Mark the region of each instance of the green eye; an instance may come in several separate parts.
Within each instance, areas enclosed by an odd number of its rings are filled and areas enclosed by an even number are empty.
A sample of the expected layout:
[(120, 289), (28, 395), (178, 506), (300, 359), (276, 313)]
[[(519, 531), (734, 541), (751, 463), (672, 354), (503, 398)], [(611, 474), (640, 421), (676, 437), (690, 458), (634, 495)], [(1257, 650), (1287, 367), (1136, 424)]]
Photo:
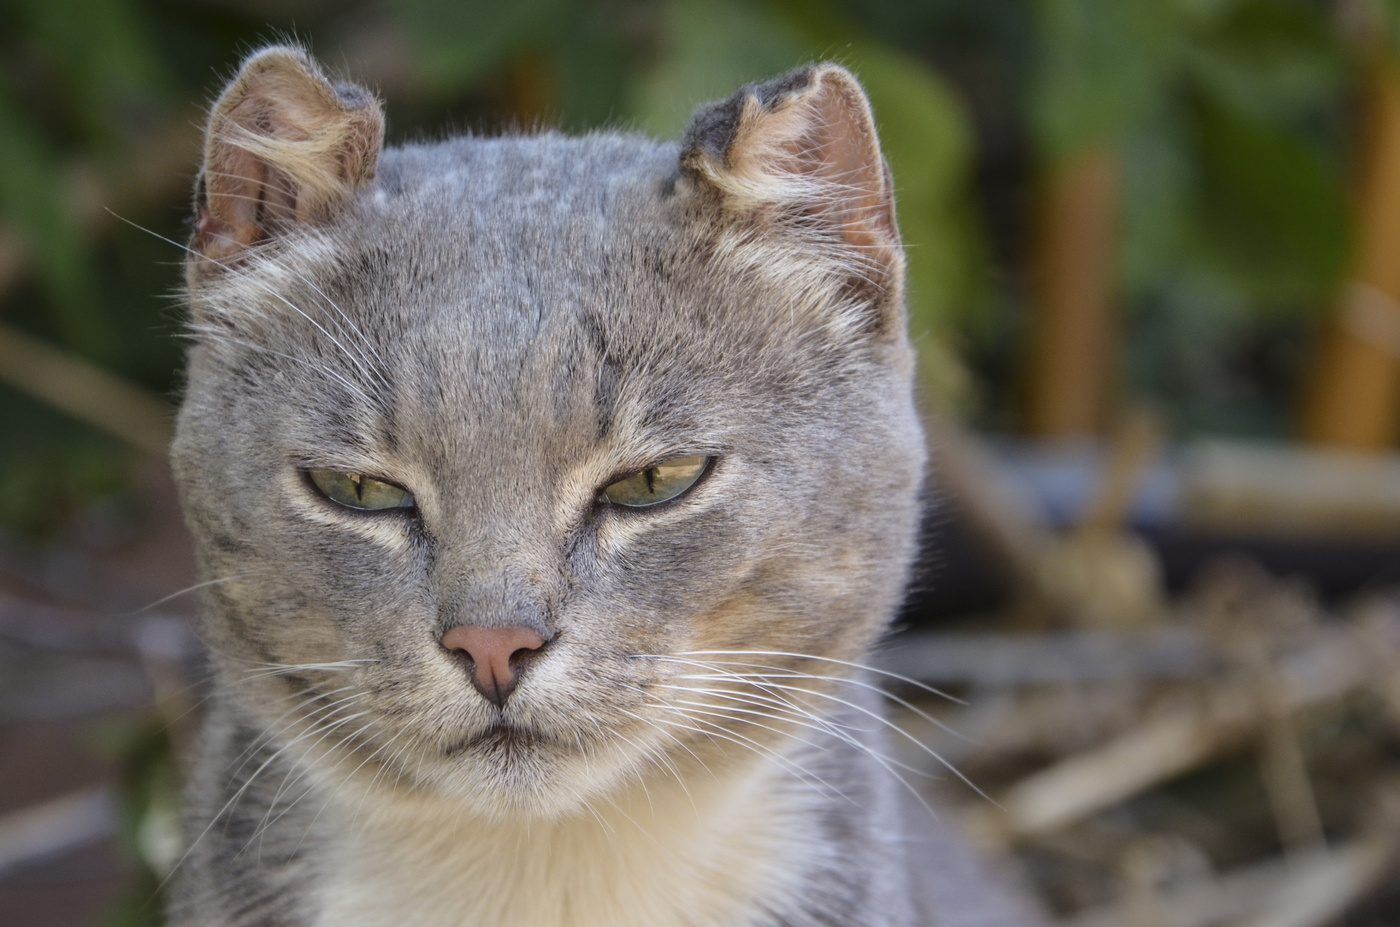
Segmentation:
[(695, 484), (709, 464), (710, 457), (694, 456), (670, 460), (637, 472), (607, 486), (603, 492), (609, 502), (623, 506), (636, 508), (652, 506), (675, 498)]
[(312, 483), (330, 500), (352, 509), (372, 511), (400, 508), (413, 508), (415, 504), (413, 495), (403, 487), (359, 474), (330, 470), (313, 470), (307, 471)]

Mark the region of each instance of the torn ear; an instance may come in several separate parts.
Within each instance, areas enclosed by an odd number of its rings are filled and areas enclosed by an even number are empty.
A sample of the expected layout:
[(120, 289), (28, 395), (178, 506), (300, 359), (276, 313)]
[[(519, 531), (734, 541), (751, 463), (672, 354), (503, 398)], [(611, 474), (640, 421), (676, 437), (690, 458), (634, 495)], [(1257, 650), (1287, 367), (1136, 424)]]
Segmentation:
[(825, 63), (803, 68), (768, 83), (746, 86), (727, 100), (704, 107), (694, 117), (682, 144), (681, 170), (719, 192), (728, 211), (755, 213), (773, 209), (780, 222), (785, 216), (821, 226), (862, 255), (861, 264), (883, 288), (895, 284), (903, 265), (889, 172), (882, 157), (868, 100), (855, 77), (841, 66)]
[(361, 189), (372, 184), (383, 139), (384, 124), (380, 104), (366, 89), (350, 83), (332, 83), (304, 50), (276, 45), (252, 54), (214, 105), (206, 131), (204, 161), (197, 189), (194, 250), (219, 263), (297, 223), (312, 223), (329, 219)]

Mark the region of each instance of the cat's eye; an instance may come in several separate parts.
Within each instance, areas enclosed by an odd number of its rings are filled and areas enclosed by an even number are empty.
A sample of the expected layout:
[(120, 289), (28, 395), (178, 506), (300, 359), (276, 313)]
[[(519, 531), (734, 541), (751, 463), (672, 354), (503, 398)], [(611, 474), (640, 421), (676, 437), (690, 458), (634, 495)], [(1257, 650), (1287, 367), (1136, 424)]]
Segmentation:
[(413, 495), (405, 488), (389, 482), (368, 477), (361, 474), (330, 470), (312, 469), (306, 472), (314, 486), (329, 499), (339, 504), (356, 510), (371, 511), (414, 508), (415, 503)]
[(693, 486), (704, 473), (710, 461), (710, 457), (692, 456), (665, 461), (639, 471), (608, 485), (602, 493), (610, 503), (627, 507), (638, 508), (656, 505), (675, 498)]

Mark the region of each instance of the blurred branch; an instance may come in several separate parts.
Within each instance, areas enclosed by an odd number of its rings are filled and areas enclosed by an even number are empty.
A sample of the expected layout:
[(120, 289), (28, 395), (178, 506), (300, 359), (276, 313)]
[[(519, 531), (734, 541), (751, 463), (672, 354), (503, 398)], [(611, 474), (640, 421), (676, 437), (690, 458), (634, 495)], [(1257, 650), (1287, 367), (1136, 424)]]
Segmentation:
[(928, 452), (933, 479), (952, 504), (967, 518), (972, 529), (1010, 571), (1019, 585), (1029, 587), (1035, 582), (1039, 552), (1049, 544), (1049, 533), (1001, 491), (994, 478), (996, 462), (980, 440), (957, 422), (945, 410), (933, 409), (924, 416)]
[(1115, 438), (1110, 459), (1083, 525), (1066, 538), (1047, 530), (1003, 492), (995, 480), (996, 463), (977, 437), (956, 424), (946, 413), (935, 410), (924, 416), (931, 467), (940, 488), (1009, 573), (1020, 596), (1048, 617), (1101, 627), (1139, 624), (1163, 608), (1160, 568), (1156, 555), (1142, 540), (1118, 530), (1130, 504), (1132, 492), (1145, 464), (1153, 457), (1159, 434), (1152, 418), (1144, 413), (1130, 417)]
[(1306, 865), (1293, 864), (1287, 867), (1287, 877), (1282, 880), (1262, 911), (1236, 923), (1231, 927), (1320, 927), (1333, 922), (1353, 906), (1385, 876), (1395, 855), (1396, 836), (1391, 832), (1359, 840), (1344, 849), (1329, 853), (1325, 852), (1312, 856)]
[(106, 787), (80, 791), (0, 816), (0, 873), (110, 836), (116, 830), (116, 818), (113, 799)]
[[(1157, 892), (1155, 910), (1163, 913), (1157, 927), (1210, 927), (1224, 923), (1239, 927), (1323, 927), (1352, 906), (1385, 875), (1387, 865), (1395, 856), (1395, 837), (1382, 834), (1361, 838), (1338, 850), (1313, 852), (1306, 857), (1287, 861), (1278, 859), (1216, 875), (1194, 879)], [(1112, 904), (1089, 911), (1061, 923), (1061, 927), (1118, 927), (1131, 922), (1122, 904)]]
[(94, 427), (152, 454), (165, 455), (170, 442), (172, 413), (168, 405), (158, 397), (75, 356), (48, 345), (6, 325), (0, 324), (0, 380)]
[[(987, 812), (996, 819), (985, 821), (984, 832), (1013, 838), (1057, 830), (1198, 766), (1231, 747), (1245, 743), (1263, 733), (1272, 712), (1252, 686), (1230, 686), (1211, 693), (1199, 707), (1179, 709), (1153, 719), (1102, 746), (1074, 755), (1020, 781), (1006, 793), (1002, 812)], [(1272, 710), (1291, 714), (1338, 697), (1369, 681), (1363, 646), (1353, 638), (1341, 634), (1282, 662), (1277, 674), (1277, 704)]]
[[(165, 455), (171, 435), (171, 412), (167, 404), (158, 397), (70, 353), (51, 346), (0, 323), (0, 380), (70, 415), (147, 452)], [(165, 202), (191, 177), (197, 155), (197, 131), (192, 124), (175, 123), (151, 134), (105, 170), (95, 162), (79, 161), (70, 166), (66, 207), (76, 228), (86, 237), (95, 237), (111, 225), (111, 212), (119, 214), (141, 210), (153, 202)], [(0, 301), (34, 269), (34, 258), (17, 229), (0, 224)]]
[(1141, 682), (1188, 678), (1218, 667), (1220, 661), (1204, 636), (1190, 628), (1161, 626), (1134, 631), (1085, 630), (1044, 634), (977, 634), (946, 632), (906, 632), (899, 637), (899, 646), (882, 655), (881, 667), (935, 686), (965, 685), (977, 688), (1018, 688), (1051, 684), (1097, 684), (1128, 680)]

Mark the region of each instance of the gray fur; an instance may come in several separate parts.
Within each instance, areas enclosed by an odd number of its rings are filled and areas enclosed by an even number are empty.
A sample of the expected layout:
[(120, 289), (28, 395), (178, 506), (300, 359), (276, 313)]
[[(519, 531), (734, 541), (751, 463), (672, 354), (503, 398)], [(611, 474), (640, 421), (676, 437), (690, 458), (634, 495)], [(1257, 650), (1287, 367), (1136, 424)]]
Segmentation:
[[(186, 856), (175, 875), (170, 916), (175, 925), (325, 924), (347, 856), (392, 829), (390, 808), (412, 808), (471, 834), (586, 832), (596, 808), (621, 807), (646, 832), (646, 805), (679, 787), (703, 803), (745, 783), (777, 853), (725, 923), (759, 925), (1023, 925), (922, 809), (906, 809), (900, 783), (871, 756), (885, 749), (865, 713), (880, 710), (842, 661), (860, 662), (897, 607), (914, 550), (924, 443), (913, 403), (897, 259), (875, 274), (806, 208), (736, 209), (723, 190), (686, 168), (678, 146), (615, 133), (574, 138), (548, 133), (385, 149), (335, 206), (295, 223), (296, 189), (274, 169), (279, 221), (248, 232), (255, 244), (220, 249), (197, 237), (189, 274), (193, 348), (172, 459), (208, 592), (203, 613), (216, 694), (189, 771)], [(480, 697), (438, 637), (459, 623), (528, 626), (553, 637), (501, 711)], [(660, 460), (699, 454), (717, 461), (690, 493), (654, 510), (625, 511), (598, 501), (603, 485)], [(417, 512), (352, 513), (319, 496), (302, 474), (311, 467), (367, 473), (411, 488)], [(792, 680), (826, 695), (804, 695), (725, 677), (746, 662), (827, 679)], [(696, 117), (706, 143), (724, 151), (746, 108), (741, 95)], [(485, 890), (467, 870), (458, 882), (428, 881), (416, 897), (440, 906)], [(809, 69), (752, 96), (766, 106), (832, 73)], [(950, 885), (909, 868), (919, 846), (932, 847), (929, 867), (972, 874)], [(529, 734), (474, 740), (502, 719)], [(520, 893), (568, 890), (521, 877)], [(622, 836), (599, 829), (599, 857)], [(723, 649), (757, 656), (676, 656)], [(716, 924), (693, 911), (674, 923)], [(427, 923), (406, 909), (401, 924)]]

